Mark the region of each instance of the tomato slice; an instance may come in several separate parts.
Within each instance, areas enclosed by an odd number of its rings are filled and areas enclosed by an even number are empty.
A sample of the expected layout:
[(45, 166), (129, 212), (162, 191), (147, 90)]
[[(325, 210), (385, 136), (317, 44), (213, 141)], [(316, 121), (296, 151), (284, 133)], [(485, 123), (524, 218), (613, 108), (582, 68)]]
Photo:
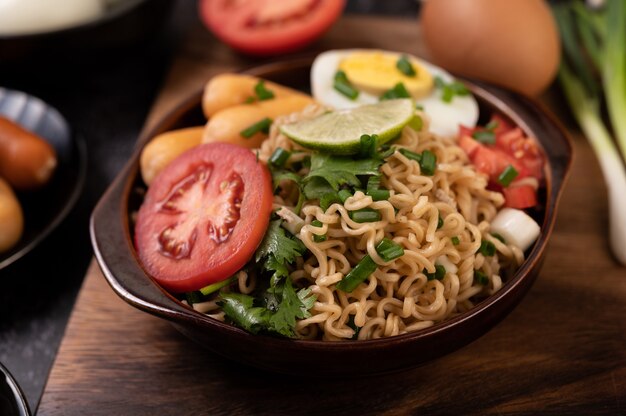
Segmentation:
[(199, 5), (200, 16), (205, 25), (220, 39), (234, 48), (248, 54), (261, 56), (272, 55), (294, 51), (307, 45), (323, 34), (341, 14), (345, 5), (345, 0), (200, 0)]
[(194, 148), (182, 154), (169, 165), (153, 180), (138, 214), (135, 229), (135, 245), (143, 267), (163, 287), (173, 292), (184, 292), (196, 290), (212, 283), (226, 279), (242, 268), (254, 254), (266, 231), (271, 213), (273, 197), (270, 173), (249, 149), (226, 143), (209, 143)]

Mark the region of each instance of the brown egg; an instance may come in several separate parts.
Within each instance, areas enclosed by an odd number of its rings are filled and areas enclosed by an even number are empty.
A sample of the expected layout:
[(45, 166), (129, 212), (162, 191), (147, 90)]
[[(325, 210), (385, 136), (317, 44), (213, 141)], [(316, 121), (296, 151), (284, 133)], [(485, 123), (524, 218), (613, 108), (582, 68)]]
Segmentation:
[(548, 6), (543, 0), (425, 0), (423, 4), (420, 19), (423, 36), (433, 62), (456, 74), (494, 83), (531, 96), (537, 95), (545, 89), (555, 77), (560, 59), (560, 43), (556, 24)]

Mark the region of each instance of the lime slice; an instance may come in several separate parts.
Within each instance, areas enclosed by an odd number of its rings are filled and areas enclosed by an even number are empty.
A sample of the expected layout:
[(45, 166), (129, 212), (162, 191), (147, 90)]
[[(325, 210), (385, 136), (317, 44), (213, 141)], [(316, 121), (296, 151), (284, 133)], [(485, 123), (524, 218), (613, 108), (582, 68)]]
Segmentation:
[(285, 135), (304, 147), (328, 153), (343, 155), (357, 154), (360, 149), (360, 137), (365, 134), (378, 136), (379, 145), (397, 136), (403, 128), (414, 116), (414, 107), (411, 99), (394, 99), (350, 109), (339, 110), (326, 113), (316, 118), (283, 125), (280, 130)]

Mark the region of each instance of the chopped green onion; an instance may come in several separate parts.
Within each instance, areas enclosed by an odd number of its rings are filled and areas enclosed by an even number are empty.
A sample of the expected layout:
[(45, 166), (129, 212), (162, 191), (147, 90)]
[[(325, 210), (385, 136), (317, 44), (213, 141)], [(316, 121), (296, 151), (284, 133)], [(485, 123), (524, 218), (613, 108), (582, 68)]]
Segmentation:
[(396, 259), (404, 255), (404, 251), (402, 246), (387, 238), (383, 238), (376, 248), (377, 252), (385, 262), (388, 262)]
[(393, 88), (385, 92), (380, 98), (381, 101), (385, 100), (401, 98), (409, 98), (411, 97), (405, 87), (403, 83), (397, 83)]
[[(341, 281), (337, 283), (336, 288), (345, 292), (352, 292), (357, 286), (368, 278), (376, 269), (377, 265), (369, 255), (365, 255), (359, 262)], [(376, 247), (376, 251), (385, 262), (391, 261), (400, 257), (404, 254), (403, 248), (398, 244), (387, 238), (384, 238)], [(445, 276), (445, 267), (443, 270)], [(440, 268), (444, 266), (436, 266)]]
[(398, 151), (406, 157), (411, 160), (417, 161), (418, 163), (421, 162), (422, 155), (411, 151), (407, 149), (402, 148)]
[(495, 120), (491, 120), (485, 127), (487, 130), (494, 131), (499, 125), (498, 121), (494, 119)]
[(200, 289), (199, 291), (202, 295), (207, 296), (212, 293), (217, 291), (224, 287), (228, 286), (228, 285), (237, 280), (237, 276), (234, 276), (222, 281), (206, 286)]
[(437, 229), (440, 229), (442, 226), (443, 228), (444, 222), (443, 218), (439, 215), (438, 220)]
[(489, 283), (489, 279), (487, 275), (483, 272), (479, 270), (474, 270), (474, 280), (479, 284), (484, 286), (488, 284)]
[[(314, 242), (318, 243), (321, 242), (326, 241), (327, 237), (326, 234), (322, 235), (320, 235), (314, 234), (313, 236)], [(323, 223), (320, 221), (316, 219), (311, 222), (311, 225), (319, 228), (323, 227)]]
[(360, 145), (359, 156), (362, 158), (370, 158), (375, 155), (378, 142), (378, 136), (374, 134), (375, 135), (369, 135), (365, 134), (360, 137)]
[(499, 176), (497, 180), (498, 183), (504, 187), (505, 187), (509, 186), (512, 181), (518, 176), (518, 172), (517, 171), (512, 165), (508, 165), (502, 172)]
[(376, 210), (369, 208), (364, 208), (349, 212), (350, 218), (355, 222), (359, 223), (374, 222), (378, 221), (382, 218), (380, 212)]
[(250, 96), (243, 102), (246, 104), (250, 104), (255, 102), (256, 101), (255, 97), (251, 96)]
[(262, 132), (266, 134), (269, 133), (269, 129), (272, 123), (272, 119), (266, 117), (258, 122), (241, 131), (240, 135), (245, 138), (250, 138), (256, 134)]
[(377, 175), (373, 175), (369, 177), (367, 185), (366, 194), (371, 197), (375, 201), (379, 201), (388, 200), (390, 196), (390, 191), (386, 189), (380, 189), (381, 177)]
[(286, 162), (289, 158), (291, 153), (288, 151), (280, 147), (278, 147), (272, 154), (270, 157), (269, 161), (272, 166), (277, 167), (279, 168), (284, 166)]
[(444, 85), (443, 87), (441, 100), (445, 102), (446, 103), (451, 103), (454, 97), (454, 90), (448, 85)]
[(376, 269), (377, 265), (369, 255), (365, 255), (349, 273), (340, 281), (336, 285), (337, 289), (348, 293), (353, 291), (358, 285), (366, 280)]
[(386, 189), (370, 189), (366, 191), (366, 195), (372, 197), (373, 201), (384, 201), (389, 199), (390, 195), (390, 191)]
[(413, 66), (406, 55), (402, 55), (398, 60), (396, 64), (396, 66), (400, 72), (401, 72), (405, 75), (411, 77), (415, 77), (417, 74)]
[(496, 251), (496, 249), (495, 245), (491, 242), (486, 240), (482, 240), (478, 252), (487, 257), (495, 255)]
[(342, 189), (338, 192), (338, 196), (342, 204), (346, 202), (347, 199), (353, 195), (351, 191), (347, 189)]
[(419, 162), (421, 170), (424, 175), (430, 176), (434, 175), (436, 167), (436, 155), (432, 152), (428, 150), (424, 150), (421, 156), (421, 160)]
[(272, 91), (265, 88), (265, 85), (263, 80), (261, 80), (255, 85), (254, 89), (257, 96), (260, 102), (261, 101), (266, 100), (274, 98), (274, 94)]
[(359, 91), (354, 88), (349, 81), (344, 71), (337, 71), (335, 75), (333, 88), (350, 99), (354, 100), (359, 96)]
[(497, 233), (491, 233), (492, 236), (503, 243), (506, 244), (506, 242), (505, 238), (501, 235)]
[(416, 103), (415, 108), (418, 110), (422, 111), (424, 110), (424, 106), (421, 104), (417, 104)]
[(442, 265), (435, 265), (435, 272), (433, 273), (428, 273), (426, 269), (424, 269), (423, 273), (424, 273), (429, 281), (432, 280), (439, 280), (441, 281), (445, 277), (446, 271), (445, 267)]
[(470, 94), (469, 90), (465, 86), (464, 84), (456, 80), (449, 83), (446, 83), (440, 76), (436, 76), (434, 81), (436, 88), (442, 89), (442, 101), (448, 103), (452, 102), (453, 98), (456, 96), (466, 96)]
[(324, 194), (320, 199), (320, 207), (325, 211), (334, 203), (342, 203), (341, 199), (339, 197), (338, 193), (334, 192), (330, 193), (331, 192)]
[(486, 131), (480, 130), (473, 133), (472, 132), (472, 137), (480, 143), (492, 145), (496, 143), (496, 140), (495, 135), (493, 131)]
[(460, 244), (460, 240), (457, 236), (453, 236), (451, 239), (452, 244), (455, 245), (455, 246)]
[(452, 89), (457, 96), (466, 96), (470, 94), (470, 92), (463, 83), (462, 83), (458, 81), (454, 81), (450, 84), (449, 84)]
[(373, 175), (368, 178), (367, 186), (367, 190), (370, 190), (379, 189), (381, 181), (381, 176), (379, 175)]
[(416, 115), (409, 121), (408, 125), (414, 130), (417, 131), (421, 131), (421, 130), (423, 126), (423, 121), (421, 117), (417, 115)]

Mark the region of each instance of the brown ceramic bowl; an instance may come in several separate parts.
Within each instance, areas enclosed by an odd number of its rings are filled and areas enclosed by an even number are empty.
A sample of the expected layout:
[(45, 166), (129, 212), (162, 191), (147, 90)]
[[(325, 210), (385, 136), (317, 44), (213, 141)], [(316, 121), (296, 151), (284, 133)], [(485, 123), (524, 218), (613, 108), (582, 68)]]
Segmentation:
[[(187, 307), (159, 286), (140, 266), (133, 244), (133, 232), (130, 226), (130, 214), (138, 209), (142, 199), (135, 190), (145, 187), (140, 177), (138, 162), (141, 148), (151, 137), (169, 130), (204, 123), (200, 106), (201, 90), (186, 99), (161, 120), (151, 132), (142, 136), (133, 156), (97, 205), (91, 219), (91, 236), (97, 259), (109, 284), (122, 299), (139, 309), (167, 320), (185, 335), (221, 355), (260, 368), (283, 373), (335, 376), (352, 376), (383, 373), (407, 369), (454, 351), (481, 336), (507, 315), (525, 295), (538, 274), (555, 220), (558, 203), (572, 159), (572, 146), (562, 128), (536, 104), (527, 99), (503, 90), (476, 83), (467, 83), (478, 100), (485, 119), (494, 110), (508, 117), (530, 135), (538, 138), (548, 157), (546, 185), (539, 194), (543, 207), (534, 214), (542, 228), (539, 239), (527, 253), (527, 259), (512, 278), (505, 283), (500, 291), (476, 305), (472, 310), (423, 330), (388, 338), (364, 341), (328, 342), (284, 339), (249, 334), (231, 325), (214, 320)], [(247, 73), (298, 88), (307, 89), (311, 59), (301, 59), (254, 68)]]

